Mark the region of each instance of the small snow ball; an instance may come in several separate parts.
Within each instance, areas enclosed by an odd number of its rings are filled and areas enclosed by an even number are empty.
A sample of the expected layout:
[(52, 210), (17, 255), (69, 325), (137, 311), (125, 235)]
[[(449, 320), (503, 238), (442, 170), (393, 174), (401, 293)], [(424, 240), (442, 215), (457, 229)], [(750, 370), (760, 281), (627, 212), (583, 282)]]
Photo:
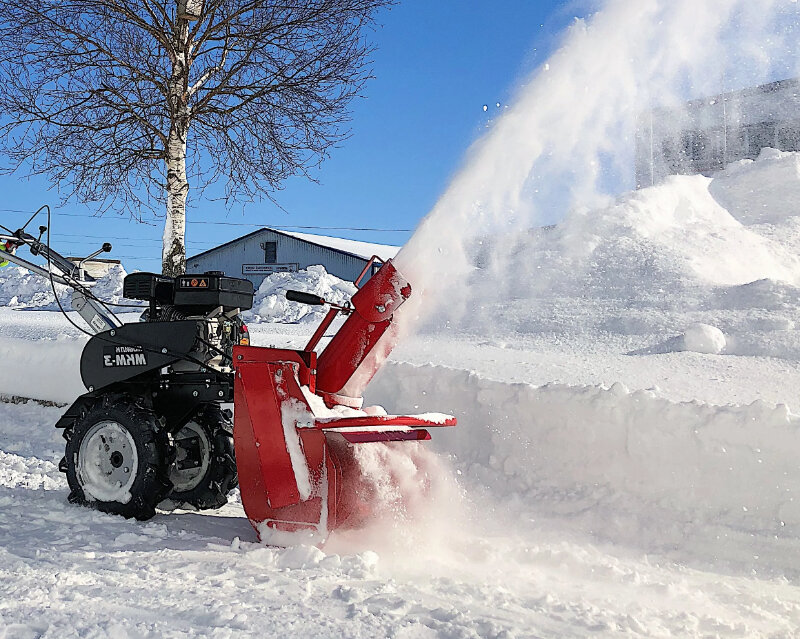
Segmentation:
[(687, 328), (683, 335), (684, 346), (684, 350), (700, 353), (709, 354), (718, 354), (726, 347), (726, 340), (724, 335), (721, 330), (713, 326), (701, 323), (695, 323)]

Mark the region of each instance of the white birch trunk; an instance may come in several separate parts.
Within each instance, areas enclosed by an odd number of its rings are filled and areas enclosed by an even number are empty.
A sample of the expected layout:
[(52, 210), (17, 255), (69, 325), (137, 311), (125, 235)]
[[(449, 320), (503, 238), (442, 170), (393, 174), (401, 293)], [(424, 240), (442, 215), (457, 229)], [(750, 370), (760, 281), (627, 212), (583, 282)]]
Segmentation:
[(186, 204), (189, 187), (186, 168), (187, 137), (191, 115), (188, 105), (188, 76), (189, 70), (186, 56), (188, 33), (188, 23), (184, 18), (179, 18), (174, 36), (175, 54), (172, 60), (172, 73), (168, 85), (171, 116), (171, 122), (166, 152), (166, 167), (167, 171), (166, 196), (167, 201), (165, 227), (163, 238), (162, 261), (163, 274), (173, 277), (185, 273), (186, 267), (185, 238), (185, 226)]
[(162, 267), (164, 275), (175, 276), (185, 273), (186, 267), (185, 238), (185, 223), (186, 203), (189, 187), (186, 170), (186, 131), (189, 126), (180, 126), (174, 122), (169, 135), (166, 164), (167, 168), (167, 205), (165, 227), (163, 236)]

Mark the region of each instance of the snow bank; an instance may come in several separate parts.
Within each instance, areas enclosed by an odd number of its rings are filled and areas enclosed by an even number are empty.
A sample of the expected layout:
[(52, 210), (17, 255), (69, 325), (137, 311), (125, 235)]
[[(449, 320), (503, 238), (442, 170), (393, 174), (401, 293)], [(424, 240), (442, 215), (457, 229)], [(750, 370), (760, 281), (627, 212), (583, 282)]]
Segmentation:
[[(793, 284), (800, 282), (800, 259), (794, 251), (787, 248), (782, 238), (763, 234), (760, 228), (745, 225), (715, 200), (709, 189), (716, 180), (699, 176), (672, 176), (664, 184), (623, 195), (617, 203), (605, 209), (575, 211), (552, 230), (537, 232), (520, 239), (513, 250), (513, 264), (521, 269), (513, 282), (524, 290), (540, 290), (533, 282), (542, 280), (542, 273), (553, 294), (593, 293), (601, 297), (618, 297), (626, 293), (633, 299), (646, 292), (660, 293), (665, 297), (678, 297), (687, 287), (740, 286), (759, 279), (777, 280)], [(775, 184), (768, 203), (792, 197), (791, 191), (796, 188), (800, 191), (800, 177), (780, 188)], [(762, 162), (755, 162), (750, 171), (762, 172)]]
[[(0, 305), (20, 309), (33, 308), (41, 310), (60, 310), (54, 298), (50, 280), (15, 266), (8, 266), (0, 269)], [(121, 265), (116, 264), (111, 266), (107, 275), (99, 279), (92, 289), (99, 298), (109, 302), (118, 303), (122, 298), (123, 280), (127, 273)], [(55, 288), (64, 309), (71, 310), (71, 289), (56, 283)]]
[(350, 300), (356, 289), (354, 285), (328, 273), (322, 265), (315, 265), (295, 273), (276, 273), (266, 277), (256, 292), (253, 308), (243, 315), (247, 321), (278, 322), (283, 323), (316, 322), (321, 320), (327, 312), (327, 306), (313, 306), (288, 301), (285, 296), (286, 291), (292, 289), (312, 293), (336, 304), (342, 304)]
[[(725, 353), (790, 357), (800, 357), (800, 338), (793, 329), (800, 312), (800, 219), (792, 204), (800, 193), (799, 153), (764, 153), (757, 161), (740, 163), (712, 179), (701, 176), (674, 176), (657, 186), (626, 194), (606, 208), (575, 210), (556, 226), (503, 236), (484, 238), (472, 251), (476, 267), (461, 293), (425, 299), (425, 303), (432, 311), (432, 324), (483, 335), (534, 334), (569, 339), (608, 335), (631, 336), (638, 346), (656, 346), (700, 322), (718, 328), (726, 337)], [(763, 190), (753, 186), (764, 181)]]
[(13, 395), (64, 404), (70, 403), (86, 391), (80, 376), (80, 359), (85, 339), (63, 336), (56, 339), (21, 339), (6, 337), (0, 338), (0, 359), (4, 364), (0, 369), (0, 395), (8, 396)]
[(775, 223), (783, 223), (787, 218), (800, 215), (800, 156), (796, 153), (782, 152), (774, 149), (764, 148), (761, 152), (757, 160), (743, 160), (731, 164), (723, 171), (715, 175), (709, 189), (714, 198), (738, 220), (744, 224)]
[[(658, 397), (651, 391), (629, 391), (618, 382), (610, 387), (498, 383), (469, 372), (440, 367), (391, 364), (374, 379), (366, 399), (392, 407), (447, 410), (458, 417), (460, 426), (434, 433), (432, 446), (455, 456), (464, 483), (473, 495), (488, 487), (491, 501), (499, 511), (535, 512), (537, 516), (560, 517), (596, 536), (627, 542), (651, 551), (708, 554), (701, 548), (714, 545), (714, 556), (735, 561), (752, 561), (753, 535), (765, 536), (762, 566), (774, 558), (777, 566), (800, 568), (800, 560), (783, 557), (776, 548), (788, 537), (800, 538), (800, 475), (796, 472), (800, 449), (800, 418), (790, 414), (785, 405), (771, 406), (759, 401), (746, 406), (715, 406), (696, 402), (674, 403)], [(769, 547), (779, 554), (767, 558)]]
[[(78, 396), (86, 391), (80, 376), (80, 357), (86, 337), (82, 335), (76, 338), (77, 332), (63, 320), (61, 329), (53, 331), (51, 326), (42, 324), (41, 329), (43, 334), (38, 334), (35, 326), (30, 329), (30, 338), (3, 337), (0, 341), (0, 358), (5, 364), (0, 370), (0, 395), (15, 395), (59, 403), (70, 403)], [(59, 311), (49, 280), (17, 267), (10, 266), (0, 269), (0, 305), (16, 311), (44, 310)], [(113, 265), (107, 276), (99, 279), (92, 289), (97, 296), (108, 302), (122, 302), (122, 283), (126, 273), (122, 265)], [(55, 284), (63, 309), (71, 311), (71, 288)], [(73, 321), (84, 327), (84, 321), (73, 313)]]

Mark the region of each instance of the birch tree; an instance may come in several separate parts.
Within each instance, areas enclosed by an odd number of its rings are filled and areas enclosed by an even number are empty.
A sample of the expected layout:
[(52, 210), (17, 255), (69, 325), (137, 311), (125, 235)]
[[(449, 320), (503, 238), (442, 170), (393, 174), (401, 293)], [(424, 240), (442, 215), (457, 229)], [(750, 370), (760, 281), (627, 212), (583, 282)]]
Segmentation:
[(368, 34), (377, 10), (392, 0), (0, 0), (0, 152), (7, 156), (6, 171), (48, 175), (63, 197), (141, 218), (164, 205), (166, 215), (162, 258), (164, 274), (175, 275), (185, 271), (185, 216), (189, 191), (199, 196), (210, 184), (221, 183), (228, 203), (271, 196), (289, 176), (309, 174), (346, 135), (350, 105), (370, 76)]

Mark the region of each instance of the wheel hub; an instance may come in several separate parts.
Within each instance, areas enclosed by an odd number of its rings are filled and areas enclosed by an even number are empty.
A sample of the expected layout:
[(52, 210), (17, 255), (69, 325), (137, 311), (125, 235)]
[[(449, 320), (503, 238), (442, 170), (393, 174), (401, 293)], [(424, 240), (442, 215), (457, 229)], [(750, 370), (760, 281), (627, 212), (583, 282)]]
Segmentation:
[(80, 445), (76, 467), (78, 479), (87, 497), (98, 501), (114, 501), (126, 504), (131, 498), (130, 489), (136, 478), (138, 469), (138, 455), (135, 443), (129, 431), (116, 421), (100, 421), (90, 428)]
[(185, 492), (196, 488), (206, 474), (210, 464), (211, 444), (204, 428), (194, 421), (190, 421), (175, 435), (176, 453), (176, 459), (170, 470), (170, 479), (173, 484), (175, 492)]
[(123, 455), (118, 451), (115, 450), (110, 457), (110, 462), (114, 468), (119, 468), (122, 466), (124, 459)]

